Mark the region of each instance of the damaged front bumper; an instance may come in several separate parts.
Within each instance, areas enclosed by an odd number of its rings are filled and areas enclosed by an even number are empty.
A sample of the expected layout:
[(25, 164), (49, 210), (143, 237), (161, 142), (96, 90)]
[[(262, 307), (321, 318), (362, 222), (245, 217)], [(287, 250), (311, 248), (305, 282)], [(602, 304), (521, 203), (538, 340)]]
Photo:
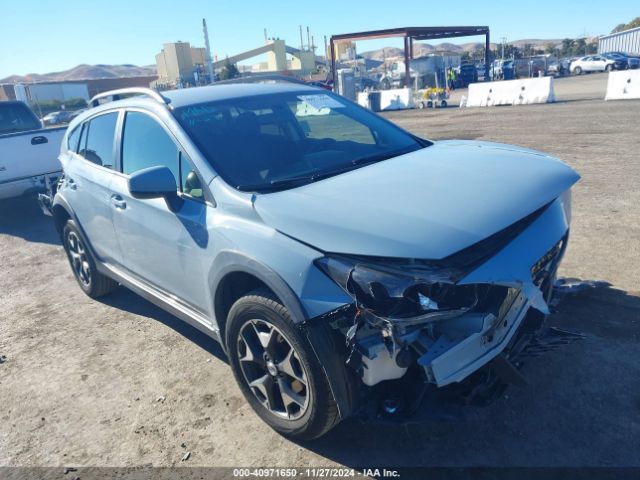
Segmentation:
[(505, 301), (506, 307), (504, 313), (499, 316), (492, 314), (469, 314), (449, 322), (445, 331), (438, 339), (427, 346), (425, 354), (418, 358), (417, 363), (424, 368), (427, 380), (440, 387), (461, 381), (485, 365), (502, 352), (516, 332), (523, 320), (529, 308), (529, 304), (524, 294), (512, 288), (509, 292)]
[(541, 344), (541, 332), (558, 266), (566, 248), (570, 213), (569, 195), (565, 194), (521, 221), (475, 247), (443, 261), (398, 266), (396, 261), (373, 265), (338, 257), (323, 259), (318, 266), (355, 299), (352, 305), (324, 315), (322, 321), (328, 322), (345, 342), (344, 358), (349, 370), (358, 377), (364, 390), (388, 392), (389, 387), (412, 392), (413, 399), (401, 400), (402, 408), (392, 404), (387, 413), (405, 410), (430, 390), (463, 392), (460, 397), (473, 397), (482, 391), (485, 398), (493, 397), (485, 392), (496, 391), (498, 384), (523, 383), (516, 357), (525, 351), (530, 342)]

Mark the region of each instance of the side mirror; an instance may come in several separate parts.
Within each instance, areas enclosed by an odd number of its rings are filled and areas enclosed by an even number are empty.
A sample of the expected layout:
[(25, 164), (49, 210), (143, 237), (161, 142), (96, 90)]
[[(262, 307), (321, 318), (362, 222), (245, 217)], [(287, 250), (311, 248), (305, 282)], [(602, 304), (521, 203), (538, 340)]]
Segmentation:
[(169, 168), (162, 166), (155, 166), (138, 171), (132, 174), (128, 181), (128, 185), (129, 191), (134, 198), (146, 199), (155, 198), (176, 196), (177, 190), (177, 185), (175, 177)]

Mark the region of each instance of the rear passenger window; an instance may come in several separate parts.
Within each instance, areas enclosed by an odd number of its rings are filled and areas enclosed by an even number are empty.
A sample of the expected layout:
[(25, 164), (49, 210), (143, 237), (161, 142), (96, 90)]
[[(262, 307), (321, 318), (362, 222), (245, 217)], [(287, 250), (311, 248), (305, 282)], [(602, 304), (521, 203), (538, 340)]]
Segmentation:
[(83, 129), (83, 143), (86, 135), (86, 144), (80, 147), (79, 154), (89, 161), (108, 168), (113, 168), (113, 157), (114, 137), (117, 118), (117, 113), (113, 112), (95, 117), (87, 123)]
[(126, 112), (122, 144), (122, 171), (126, 174), (131, 174), (139, 170), (155, 166), (164, 166), (170, 169), (174, 175), (177, 184), (180, 180), (178, 153), (178, 148), (172, 139), (162, 126), (154, 119), (148, 115), (138, 112)]
[(69, 134), (67, 138), (67, 142), (68, 150), (72, 151), (73, 152), (77, 152), (78, 150), (78, 145), (81, 129), (81, 127), (77, 127)]

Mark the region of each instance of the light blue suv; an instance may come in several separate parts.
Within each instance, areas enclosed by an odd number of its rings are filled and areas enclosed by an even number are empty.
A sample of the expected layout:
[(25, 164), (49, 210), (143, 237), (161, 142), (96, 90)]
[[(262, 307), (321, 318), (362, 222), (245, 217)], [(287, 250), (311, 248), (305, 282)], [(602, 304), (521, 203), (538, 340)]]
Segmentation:
[(59, 156), (65, 173), (49, 206), (77, 281), (85, 293), (96, 298), (124, 285), (221, 342), (243, 395), (261, 418), (280, 433), (301, 439), (320, 436), (345, 417), (362, 415), (403, 421), (425, 412), (424, 402), (439, 403), (455, 399), (478, 403), (494, 396), (505, 384), (521, 381), (520, 362), (532, 338), (538, 346), (556, 271), (567, 244), (570, 215), (570, 187), (580, 178), (569, 166), (542, 153), (499, 144), (463, 141), (429, 141), (416, 137), (379, 116), (327, 91), (293, 83), (250, 84), (246, 83), (162, 92), (139, 89), (100, 95), (114, 99), (86, 111), (70, 124)]

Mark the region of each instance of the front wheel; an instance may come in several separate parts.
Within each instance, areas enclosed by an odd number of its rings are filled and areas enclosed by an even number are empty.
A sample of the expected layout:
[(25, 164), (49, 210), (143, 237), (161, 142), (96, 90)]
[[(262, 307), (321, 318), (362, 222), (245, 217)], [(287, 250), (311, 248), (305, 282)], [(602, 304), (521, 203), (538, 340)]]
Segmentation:
[(98, 298), (111, 292), (117, 288), (118, 283), (102, 274), (97, 270), (95, 262), (76, 224), (73, 220), (69, 219), (63, 229), (63, 245), (74, 275), (81, 289), (89, 296), (93, 298)]
[(582, 68), (580, 67), (575, 67), (573, 71), (574, 74), (577, 75), (581, 75), (582, 73)]
[(261, 419), (281, 434), (301, 440), (307, 440), (321, 436), (338, 423), (339, 417), (336, 403), (332, 395), (325, 373), (305, 335), (295, 326), (287, 309), (268, 291), (258, 290), (237, 300), (229, 311), (226, 328), (226, 344), (232, 370), (245, 398)]
[(607, 65), (605, 69), (607, 72), (611, 72), (613, 69), (613, 65), (609, 64), (611, 65)]

